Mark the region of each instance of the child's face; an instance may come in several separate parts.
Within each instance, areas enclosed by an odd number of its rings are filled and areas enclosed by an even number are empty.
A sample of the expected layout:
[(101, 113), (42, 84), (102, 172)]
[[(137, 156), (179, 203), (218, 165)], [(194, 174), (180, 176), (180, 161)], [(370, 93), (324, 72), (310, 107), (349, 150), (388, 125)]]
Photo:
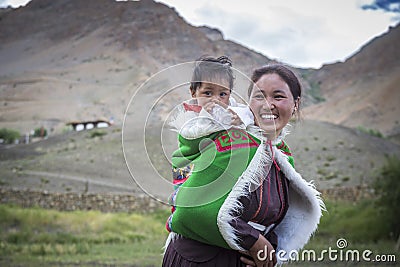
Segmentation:
[(215, 99), (227, 105), (229, 105), (229, 98), (231, 93), (229, 87), (229, 83), (226, 81), (219, 81), (221, 82), (212, 83), (206, 82), (202, 82), (200, 87), (193, 93), (192, 92), (192, 97), (197, 99), (198, 104), (199, 106), (203, 106), (207, 103), (214, 99)]

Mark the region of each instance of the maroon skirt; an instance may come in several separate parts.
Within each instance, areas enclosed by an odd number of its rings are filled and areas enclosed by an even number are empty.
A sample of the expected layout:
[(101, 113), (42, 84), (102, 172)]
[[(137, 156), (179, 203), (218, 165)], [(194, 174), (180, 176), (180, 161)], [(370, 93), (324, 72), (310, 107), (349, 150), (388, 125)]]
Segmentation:
[(178, 237), (170, 242), (165, 252), (162, 265), (164, 267), (195, 267), (199, 266), (204, 267), (245, 267), (246, 265), (240, 261), (240, 257), (245, 256), (237, 251), (216, 246), (206, 244), (190, 239), (182, 237)]

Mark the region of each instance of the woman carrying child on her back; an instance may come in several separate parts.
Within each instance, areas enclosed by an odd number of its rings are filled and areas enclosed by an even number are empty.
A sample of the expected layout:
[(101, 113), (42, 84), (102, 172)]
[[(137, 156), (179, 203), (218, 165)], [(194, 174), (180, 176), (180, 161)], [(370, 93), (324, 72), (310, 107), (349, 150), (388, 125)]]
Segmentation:
[[(192, 82), (191, 90), (192, 96), (197, 98), (198, 108), (187, 104), (172, 124), (179, 133), (179, 148), (173, 155), (172, 161), (175, 168), (182, 168), (191, 165), (190, 177), (181, 174), (181, 185), (171, 198), (175, 208), (167, 223), (167, 228), (171, 231), (163, 261), (163, 266), (274, 266), (277, 261), (281, 263), (287, 260), (291, 251), (301, 249), (307, 242), (317, 227), (324, 205), (313, 185), (305, 181), (295, 170), (292, 156), (288, 147), (283, 140), (287, 132), (285, 128), (290, 118), (298, 113), (302, 88), (297, 78), (291, 70), (280, 64), (264, 66), (254, 71), (248, 92), (251, 115), (245, 107), (229, 107), (229, 98), (233, 85), (233, 76), (223, 74), (229, 73), (232, 65), (221, 62), (214, 62), (222, 71), (213, 70), (209, 76), (203, 75)], [(201, 102), (203, 100), (215, 95), (217, 100)], [(279, 252), (278, 259), (274, 251)], [(222, 111), (220, 107), (229, 109)], [(202, 111), (205, 116), (199, 116)]]

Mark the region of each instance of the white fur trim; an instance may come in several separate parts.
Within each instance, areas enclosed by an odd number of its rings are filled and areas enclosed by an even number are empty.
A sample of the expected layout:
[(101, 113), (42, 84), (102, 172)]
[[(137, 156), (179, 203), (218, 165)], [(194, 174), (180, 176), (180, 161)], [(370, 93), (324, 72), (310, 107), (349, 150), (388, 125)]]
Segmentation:
[[(216, 105), (213, 109), (211, 114), (206, 111), (203, 108), (199, 114), (193, 111), (185, 111), (183, 107), (179, 106), (172, 117), (171, 121), (169, 123), (173, 131), (177, 131), (180, 135), (189, 140), (199, 138), (223, 130), (228, 130), (234, 126), (231, 125), (232, 115), (230, 111), (218, 105)], [(245, 128), (243, 125), (236, 128)]]
[(165, 244), (163, 248), (163, 252), (164, 250), (163, 255), (164, 255), (166, 250), (171, 242), (179, 237), (180, 235), (174, 232), (170, 232), (166, 240)]
[[(312, 182), (307, 182), (295, 170), (287, 160), (287, 156), (274, 146), (273, 149), (276, 161), (284, 174), (289, 181), (289, 208), (284, 218), (278, 226), (274, 230), (278, 237), (278, 246), (277, 251), (283, 250), (287, 252), (287, 257), (293, 249), (297, 251), (303, 247), (317, 228), (323, 210), (325, 210), (325, 206), (318, 192)], [(239, 179), (226, 199), (220, 209), (217, 219), (217, 223), (220, 231), (226, 242), (232, 249), (239, 250), (243, 250), (239, 242), (240, 241), (236, 230), (230, 224), (241, 212), (243, 208), (239, 198), (250, 194), (249, 185), (263, 182), (255, 180), (268, 175), (267, 170), (269, 170), (272, 163), (270, 156), (269, 147), (262, 143), (258, 148), (256, 154), (245, 171)], [(284, 135), (288, 132), (285, 130), (280, 136)], [(272, 143), (279, 143), (281, 139), (279, 140)]]
[(266, 152), (269, 148), (263, 142), (258, 148), (248, 167), (239, 178), (218, 212), (217, 220), (217, 224), (221, 234), (227, 243), (232, 249), (239, 250), (246, 250), (241, 247), (239, 238), (236, 229), (229, 223), (237, 218), (243, 209), (242, 203), (238, 200), (242, 196), (250, 195), (251, 187), (258, 187), (258, 185), (264, 181), (258, 180), (262, 177), (266, 177), (268, 174), (265, 170), (269, 170), (272, 163), (272, 160), (270, 151)]
[(316, 189), (313, 183), (305, 181), (301, 176), (289, 163), (286, 156), (275, 147), (274, 146), (275, 158), (282, 171), (289, 181), (289, 208), (284, 218), (278, 226), (274, 230), (278, 237), (278, 246), (277, 251), (284, 250), (287, 254), (287, 258), (292, 250), (298, 251), (300, 249), (307, 243), (309, 239), (316, 230), (321, 216), (322, 216), (322, 210), (326, 210), (325, 206), (319, 192)]

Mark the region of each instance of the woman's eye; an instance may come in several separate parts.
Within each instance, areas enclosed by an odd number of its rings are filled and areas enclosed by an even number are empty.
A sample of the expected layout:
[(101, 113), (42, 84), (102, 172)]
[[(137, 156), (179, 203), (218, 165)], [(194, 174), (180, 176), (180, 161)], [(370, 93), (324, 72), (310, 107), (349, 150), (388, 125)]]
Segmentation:
[(282, 95), (277, 95), (273, 98), (278, 99), (283, 99), (286, 97)]
[(254, 94), (254, 98), (260, 100), (265, 99), (264, 95), (260, 94), (256, 94), (255, 96)]

